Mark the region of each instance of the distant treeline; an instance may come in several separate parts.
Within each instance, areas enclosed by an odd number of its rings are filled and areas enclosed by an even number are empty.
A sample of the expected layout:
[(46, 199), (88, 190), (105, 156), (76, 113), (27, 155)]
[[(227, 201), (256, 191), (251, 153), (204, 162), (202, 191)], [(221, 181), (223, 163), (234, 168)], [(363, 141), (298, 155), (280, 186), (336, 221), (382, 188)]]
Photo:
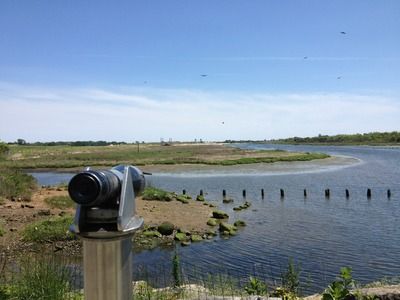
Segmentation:
[(105, 141), (65, 141), (43, 142), (39, 142), (29, 143), (24, 140), (18, 138), (17, 142), (13, 143), (7, 143), (10, 144), (26, 145), (37, 146), (98, 146), (119, 145), (123, 145), (128, 144), (125, 142), (119, 142), (113, 141), (109, 142)]
[(395, 131), (393, 132), (376, 132), (360, 134), (343, 134), (331, 136), (325, 135), (319, 135), (315, 137), (307, 137), (303, 138), (299, 137), (295, 137), (284, 139), (270, 140), (266, 142), (275, 143), (302, 144), (309, 144), (313, 143), (322, 144), (380, 144), (395, 144), (400, 143), (400, 132)]

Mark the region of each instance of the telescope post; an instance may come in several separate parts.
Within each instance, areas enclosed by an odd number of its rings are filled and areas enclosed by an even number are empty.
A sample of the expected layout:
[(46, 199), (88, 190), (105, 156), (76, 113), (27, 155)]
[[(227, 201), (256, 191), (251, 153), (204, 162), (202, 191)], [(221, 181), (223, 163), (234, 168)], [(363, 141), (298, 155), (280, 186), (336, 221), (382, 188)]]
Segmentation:
[(84, 284), (84, 298), (90, 300), (106, 300), (110, 299), (121, 300), (128, 300), (132, 299), (132, 234), (118, 239), (103, 240), (93, 239), (83, 239)]

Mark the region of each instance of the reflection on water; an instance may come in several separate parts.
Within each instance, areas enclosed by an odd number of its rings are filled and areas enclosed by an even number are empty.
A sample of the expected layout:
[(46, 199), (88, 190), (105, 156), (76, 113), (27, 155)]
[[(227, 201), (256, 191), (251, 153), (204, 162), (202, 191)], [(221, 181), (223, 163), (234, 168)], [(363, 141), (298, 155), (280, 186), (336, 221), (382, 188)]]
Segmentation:
[[(230, 222), (240, 218), (248, 224), (238, 235), (226, 240), (222, 239), (177, 248), (182, 263), (186, 268), (186, 275), (190, 277), (195, 273), (220, 271), (244, 278), (254, 274), (258, 274), (270, 280), (278, 280), (290, 257), (302, 265), (302, 281), (310, 284), (305, 288), (309, 292), (319, 291), (321, 287), (332, 281), (342, 266), (351, 266), (354, 271), (354, 277), (361, 282), (370, 282), (386, 276), (395, 276), (400, 274), (400, 258), (398, 254), (400, 247), (400, 148), (348, 147), (331, 147), (243, 144), (242, 147), (257, 149), (265, 147), (274, 147), (287, 150), (318, 152), (354, 157), (362, 161), (345, 168), (330, 168), (322, 172), (318, 169), (290, 174), (283, 172), (278, 174), (262, 173), (230, 176), (224, 173), (211, 176), (200, 174), (193, 176), (178, 176), (153, 173), (150, 179), (152, 185), (172, 191), (180, 192), (184, 189), (193, 196), (197, 195), (200, 189), (205, 190), (207, 200), (216, 204), (230, 214)], [(152, 265), (155, 271), (160, 265), (171, 266), (172, 250), (156, 250), (135, 254), (134, 265), (147, 265), (151, 277)], [(252, 202), (251, 208), (245, 211), (235, 212), (231, 208), (243, 202), (242, 193), (243, 188), (247, 190), (247, 200)], [(222, 204), (222, 189), (227, 191), (228, 196), (236, 199), (234, 204)], [(326, 199), (323, 192), (328, 187), (331, 191), (330, 199)], [(367, 187), (372, 189), (372, 199), (366, 198)], [(281, 201), (279, 191), (282, 187), (285, 191), (285, 198)], [(265, 199), (261, 198), (260, 189), (265, 189)], [(345, 196), (345, 189), (349, 189), (350, 195), (348, 200)], [(391, 199), (387, 198), (387, 189), (391, 189)], [(307, 199), (303, 195), (303, 189), (307, 189)]]

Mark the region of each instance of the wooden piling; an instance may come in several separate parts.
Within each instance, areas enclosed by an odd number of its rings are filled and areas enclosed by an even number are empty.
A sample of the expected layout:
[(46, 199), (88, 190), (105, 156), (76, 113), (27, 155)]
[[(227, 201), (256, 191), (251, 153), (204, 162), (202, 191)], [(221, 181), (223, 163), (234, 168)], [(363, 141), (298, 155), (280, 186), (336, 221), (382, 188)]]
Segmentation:
[(203, 190), (200, 190), (200, 194), (199, 192), (200, 196), (203, 196)]
[(325, 189), (325, 198), (330, 198), (330, 189)]
[(222, 192), (223, 197), (226, 197), (226, 191), (225, 188)]
[(303, 191), (304, 198), (308, 197), (307, 196), (307, 191), (305, 188)]
[(243, 198), (246, 198), (246, 190), (243, 190), (242, 192)]
[(345, 193), (346, 198), (349, 198), (350, 196), (349, 190), (347, 189), (346, 188)]
[(280, 189), (280, 197), (283, 198), (284, 198), (284, 190), (282, 189)]
[(187, 190), (183, 189), (182, 194), (185, 195), (186, 195), (186, 191)]
[(370, 199), (372, 195), (371, 193), (371, 189), (369, 187), (367, 190), (367, 198)]
[(390, 199), (391, 197), (391, 191), (389, 188), (387, 191), (387, 198)]

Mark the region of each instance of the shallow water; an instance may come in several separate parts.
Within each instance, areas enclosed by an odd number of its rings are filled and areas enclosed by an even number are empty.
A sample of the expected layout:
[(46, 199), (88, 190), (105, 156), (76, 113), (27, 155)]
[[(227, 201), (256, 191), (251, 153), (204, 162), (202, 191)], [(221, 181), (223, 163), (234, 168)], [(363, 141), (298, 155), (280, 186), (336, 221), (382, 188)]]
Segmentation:
[[(159, 174), (155, 173), (149, 179), (152, 185), (172, 191), (180, 192), (184, 189), (194, 197), (203, 188), (207, 200), (216, 204), (230, 214), (230, 223), (237, 219), (243, 219), (248, 225), (238, 235), (226, 240), (222, 239), (177, 248), (186, 276), (193, 277), (209, 272), (215, 273), (220, 272), (244, 278), (255, 274), (270, 281), (277, 280), (287, 264), (289, 258), (300, 264), (302, 282), (308, 284), (304, 288), (306, 292), (317, 292), (335, 278), (341, 266), (351, 266), (358, 281), (366, 283), (388, 276), (400, 275), (400, 222), (400, 148), (354, 147), (330, 147), (242, 144), (241, 147), (253, 149), (275, 148), (293, 151), (325, 152), (334, 155), (354, 157), (358, 159), (357, 163), (321, 167), (318, 162), (311, 163), (314, 167), (288, 169), (286, 166), (277, 171), (259, 169), (255, 172), (231, 173), (224, 170), (220, 172), (204, 172)], [(159, 249), (135, 254), (134, 263), (137, 275), (138, 267), (145, 264), (149, 277), (157, 277), (160, 267), (169, 271), (173, 250)], [(247, 190), (247, 200), (253, 204), (247, 211), (235, 212), (231, 208), (243, 202), (242, 189)], [(227, 191), (228, 196), (235, 199), (235, 204), (222, 204), (222, 189)], [(331, 191), (330, 199), (326, 199), (323, 192), (328, 187)], [(366, 198), (367, 187), (372, 189), (372, 199)], [(285, 198), (281, 200), (279, 192), (281, 188), (285, 190)], [(261, 198), (260, 189), (265, 189), (265, 199)], [(345, 198), (345, 189), (349, 189), (350, 199)], [(392, 197), (387, 199), (387, 189), (391, 189)], [(308, 197), (304, 198), (302, 189), (307, 189)]]
[[(269, 147), (294, 151), (313, 151), (358, 158), (361, 162), (346, 167), (318, 168), (304, 172), (283, 173), (249, 174), (231, 176), (227, 174), (208, 176), (168, 176), (154, 174), (151, 178), (152, 184), (168, 190), (179, 192), (183, 189), (194, 196), (202, 189), (209, 194), (205, 197), (230, 213), (230, 221), (237, 219), (245, 220), (248, 226), (236, 236), (229, 239), (195, 245), (178, 249), (183, 263), (208, 272), (216, 272), (220, 270), (239, 277), (246, 277), (255, 273), (270, 280), (277, 280), (285, 268), (289, 257), (301, 265), (303, 283), (307, 282), (306, 292), (318, 291), (335, 277), (342, 266), (351, 266), (358, 281), (366, 283), (388, 276), (396, 276), (400, 274), (400, 222), (400, 152), (400, 148), (346, 147), (283, 146), (248, 144), (241, 147), (253, 149)], [(149, 260), (149, 254), (157, 262), (169, 260), (171, 254), (166, 251), (155, 251), (136, 255), (136, 261)], [(246, 211), (234, 212), (231, 208), (244, 201), (242, 197), (242, 189), (247, 190), (247, 200), (252, 201), (252, 207)], [(228, 196), (235, 199), (235, 203), (231, 205), (222, 204), (222, 188), (227, 191)], [(330, 199), (325, 199), (324, 191), (328, 187), (331, 191)], [(285, 198), (281, 201), (279, 191), (282, 187), (285, 191)], [(371, 200), (366, 198), (367, 188), (371, 188), (372, 192)], [(265, 199), (261, 198), (260, 189), (265, 189)], [(350, 199), (345, 198), (345, 189), (349, 189)], [(391, 199), (387, 199), (387, 189), (391, 189)], [(302, 189), (307, 189), (308, 197), (304, 198)]]

